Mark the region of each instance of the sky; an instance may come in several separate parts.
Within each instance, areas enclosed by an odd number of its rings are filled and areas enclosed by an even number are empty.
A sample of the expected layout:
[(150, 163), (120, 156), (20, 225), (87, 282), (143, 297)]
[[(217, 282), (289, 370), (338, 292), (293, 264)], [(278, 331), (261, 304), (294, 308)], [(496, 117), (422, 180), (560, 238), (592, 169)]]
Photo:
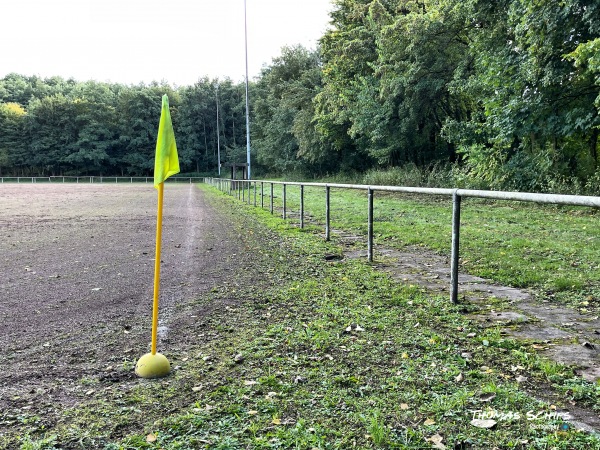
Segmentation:
[[(242, 81), (245, 77), (244, 0), (9, 0), (2, 7), (2, 47), (0, 59), (0, 78), (11, 72), (27, 75), (71, 77), (79, 81), (93, 80), (129, 84), (147, 83), (164, 80), (175, 86), (191, 85), (204, 76)], [(330, 0), (246, 0), (248, 35), (248, 67), (250, 80), (259, 75), (262, 66), (278, 56), (283, 46), (301, 44), (308, 48), (315, 48), (317, 41), (329, 27)]]

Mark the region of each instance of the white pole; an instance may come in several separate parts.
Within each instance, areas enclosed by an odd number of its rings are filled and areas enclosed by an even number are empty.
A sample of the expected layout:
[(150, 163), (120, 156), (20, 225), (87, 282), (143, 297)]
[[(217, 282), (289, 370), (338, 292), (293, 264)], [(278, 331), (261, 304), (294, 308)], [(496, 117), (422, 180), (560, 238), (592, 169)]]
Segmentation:
[(246, 78), (245, 82), (246, 90), (246, 132), (247, 154), (247, 178), (251, 180), (250, 146), (250, 134), (249, 111), (249, 91), (248, 68), (248, 56), (247, 33), (247, 23), (246, 4), (246, 0), (244, 0), (244, 7), (245, 29), (245, 51), (246, 73)]
[(216, 109), (217, 131), (217, 142), (218, 164), (218, 174), (220, 177), (221, 173), (220, 149), (220, 138), (219, 117), (219, 109), (218, 88), (219, 86), (217, 82), (216, 87)]

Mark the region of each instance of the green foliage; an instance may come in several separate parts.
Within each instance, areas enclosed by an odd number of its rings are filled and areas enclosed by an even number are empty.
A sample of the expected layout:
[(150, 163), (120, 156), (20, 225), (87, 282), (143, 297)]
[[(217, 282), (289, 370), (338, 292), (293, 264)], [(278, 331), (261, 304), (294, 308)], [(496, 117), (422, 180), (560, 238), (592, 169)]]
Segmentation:
[(43, 79), (11, 74), (0, 80), (0, 140), (0, 174), (9, 175), (151, 175), (162, 94), (169, 94), (171, 110), (178, 143), (181, 167), (184, 172), (216, 172), (217, 164), (216, 111), (216, 87), (219, 83), (220, 133), (223, 161), (230, 161), (232, 157), (227, 151), (245, 140), (243, 85), (226, 80), (221, 82), (202, 79), (192, 86), (175, 89), (165, 84), (127, 86), (90, 81), (84, 82), (66, 81), (58, 77)]
[(312, 121), (314, 113), (313, 99), (321, 86), (321, 76), (320, 61), (317, 53), (298, 47), (283, 47), (281, 56), (274, 59), (272, 65), (264, 69), (254, 94), (254, 119), (253, 140), (258, 163), (268, 170), (286, 174), (295, 173), (321, 173), (338, 170), (327, 158), (329, 154), (327, 142), (320, 136)]
[[(333, 0), (330, 29), (325, 32), (316, 51), (295, 47), (283, 48), (280, 55), (267, 65), (251, 87), (252, 158), (258, 173), (309, 177), (366, 172), (408, 166), (408, 171), (454, 164), (452, 171), (459, 185), (504, 189), (589, 193), (597, 191), (592, 181), (598, 172), (600, 113), (600, 4), (593, 0), (498, 0)], [(217, 172), (217, 141), (221, 146), (222, 162), (243, 162), (246, 156), (244, 84), (230, 81), (201, 79), (193, 85), (175, 89), (163, 84), (126, 86), (10, 74), (0, 81), (0, 104), (17, 103), (28, 113), (20, 119), (0, 117), (0, 170), (6, 174), (116, 174), (149, 175), (152, 169), (152, 151), (156, 125), (156, 97), (169, 92), (183, 171)], [(217, 133), (217, 102), (219, 106), (219, 137)]]

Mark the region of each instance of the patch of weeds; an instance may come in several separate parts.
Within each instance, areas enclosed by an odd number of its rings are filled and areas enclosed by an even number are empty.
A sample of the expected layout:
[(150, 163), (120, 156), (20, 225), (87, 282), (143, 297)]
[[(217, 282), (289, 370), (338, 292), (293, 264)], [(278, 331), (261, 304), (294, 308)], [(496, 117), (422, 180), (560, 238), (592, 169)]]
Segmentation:
[(375, 410), (367, 417), (361, 414), (361, 420), (364, 422), (367, 433), (366, 437), (370, 439), (377, 448), (385, 448), (388, 443), (390, 432), (388, 428), (385, 424), (380, 412), (381, 411)]
[(57, 435), (52, 435), (41, 439), (33, 439), (28, 436), (23, 437), (20, 441), (19, 450), (41, 450), (56, 449)]
[(564, 378), (569, 375), (572, 375), (572, 370), (561, 364), (557, 362), (543, 358), (539, 358), (535, 365), (547, 380), (551, 382), (555, 382), (560, 380)]
[(581, 401), (592, 406), (595, 410), (600, 410), (600, 384), (596, 383), (591, 383), (580, 378), (571, 378), (563, 381), (560, 385), (556, 385), (560, 391), (562, 391), (567, 398), (577, 401)]

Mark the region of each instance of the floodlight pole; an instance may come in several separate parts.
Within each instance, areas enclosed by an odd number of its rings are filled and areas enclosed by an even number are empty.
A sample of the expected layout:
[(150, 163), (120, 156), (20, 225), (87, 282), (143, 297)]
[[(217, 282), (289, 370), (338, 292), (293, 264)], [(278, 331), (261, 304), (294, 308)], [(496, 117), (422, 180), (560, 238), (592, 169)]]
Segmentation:
[(245, 54), (246, 74), (245, 85), (246, 93), (245, 91), (246, 99), (246, 132), (247, 154), (247, 179), (251, 179), (251, 173), (250, 150), (250, 133), (249, 110), (249, 91), (248, 68), (248, 56), (247, 33), (247, 23), (246, 4), (246, 0), (244, 0), (244, 9), (245, 31)]
[(220, 138), (219, 117), (219, 104), (218, 91), (219, 85), (217, 82), (216, 87), (216, 110), (217, 132), (217, 142), (218, 164), (218, 174), (220, 178), (221, 172), (220, 148)]

